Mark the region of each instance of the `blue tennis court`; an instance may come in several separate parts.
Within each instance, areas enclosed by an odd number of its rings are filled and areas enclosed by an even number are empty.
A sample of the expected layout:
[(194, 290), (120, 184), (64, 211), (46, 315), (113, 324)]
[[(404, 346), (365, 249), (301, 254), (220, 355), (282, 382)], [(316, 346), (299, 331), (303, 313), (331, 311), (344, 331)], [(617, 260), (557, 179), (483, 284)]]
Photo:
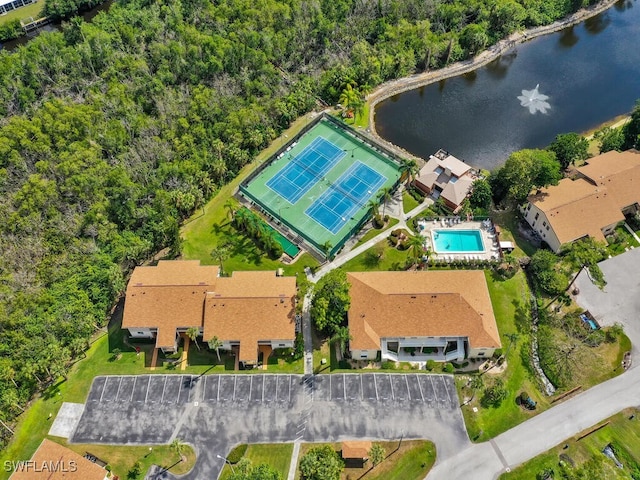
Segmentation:
[(316, 137), (304, 150), (294, 157), (265, 184), (267, 186), (292, 204), (294, 204), (332, 169), (346, 153), (331, 142), (321, 137)]
[(304, 213), (310, 217), (332, 233), (336, 233), (351, 219), (352, 215), (363, 207), (377, 192), (379, 187), (388, 179), (361, 162), (357, 161), (338, 178)]

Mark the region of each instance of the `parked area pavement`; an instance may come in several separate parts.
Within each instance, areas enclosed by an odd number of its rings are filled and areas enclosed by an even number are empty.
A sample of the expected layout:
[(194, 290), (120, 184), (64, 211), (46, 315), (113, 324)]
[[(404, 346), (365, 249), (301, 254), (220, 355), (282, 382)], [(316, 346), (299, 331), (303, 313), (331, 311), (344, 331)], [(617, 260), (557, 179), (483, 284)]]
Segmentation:
[[(447, 458), (470, 444), (463, 421), (452, 376), (442, 375), (381, 373), (377, 374), (338, 374), (313, 376), (293, 375), (253, 374), (195, 376), (187, 375), (157, 375), (97, 377), (94, 381), (81, 420), (70, 441), (77, 443), (134, 444), (140, 445), (165, 444), (177, 438), (194, 446), (198, 456), (194, 469), (184, 477), (190, 479), (217, 478), (224, 464), (223, 457), (238, 443), (323, 442), (350, 439), (378, 439), (383, 440), (428, 438), (437, 443), (439, 457)], [(166, 472), (158, 471), (147, 478), (173, 478)]]

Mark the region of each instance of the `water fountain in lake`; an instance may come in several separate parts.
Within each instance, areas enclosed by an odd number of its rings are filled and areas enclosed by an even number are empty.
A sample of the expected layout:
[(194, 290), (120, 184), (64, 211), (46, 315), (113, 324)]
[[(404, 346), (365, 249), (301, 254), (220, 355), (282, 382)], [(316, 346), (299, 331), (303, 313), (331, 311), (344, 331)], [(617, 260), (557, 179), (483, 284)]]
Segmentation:
[(539, 85), (538, 83), (533, 90), (522, 90), (522, 95), (517, 97), (520, 101), (522, 106), (528, 108), (530, 113), (533, 114), (537, 113), (539, 111), (544, 114), (546, 114), (547, 110), (551, 108), (550, 104), (546, 101), (549, 97), (546, 95), (542, 94), (538, 91)]

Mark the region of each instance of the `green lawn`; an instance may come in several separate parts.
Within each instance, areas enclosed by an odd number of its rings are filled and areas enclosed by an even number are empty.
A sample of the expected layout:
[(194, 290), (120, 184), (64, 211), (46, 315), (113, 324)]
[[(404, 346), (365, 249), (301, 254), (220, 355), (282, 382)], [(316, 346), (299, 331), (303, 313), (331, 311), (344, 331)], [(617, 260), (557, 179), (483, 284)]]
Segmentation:
[[(538, 403), (538, 412), (548, 408), (549, 402), (537, 389), (521, 359), (523, 346), (528, 345), (528, 330), (529, 326), (528, 305), (525, 300), (529, 297), (524, 273), (520, 271), (509, 280), (499, 280), (489, 271), (485, 271), (493, 307), (504, 351), (508, 348), (509, 342), (507, 335), (514, 333), (519, 335), (518, 340), (514, 342), (508, 352), (506, 370), (500, 375), (509, 394), (498, 408), (484, 408), (480, 406), (478, 394), (474, 401), (462, 408), (464, 418), (470, 438), (475, 441), (488, 440), (529, 418), (535, 414), (518, 406), (515, 402), (516, 397), (524, 390)], [(461, 386), (467, 381), (462, 377), (457, 377), (456, 382), (461, 400), (472, 395), (469, 391)], [(492, 378), (492, 373), (484, 374), (486, 385)], [(478, 408), (478, 413), (473, 413), (473, 407)]]
[[(354, 271), (381, 270), (399, 270), (403, 269), (409, 254), (408, 250), (402, 251), (390, 246), (388, 240), (384, 239), (373, 247), (357, 256), (344, 264), (341, 268), (347, 272)], [(375, 251), (382, 251), (382, 257), (378, 258)]]
[[(503, 474), (499, 478), (503, 480), (528, 480), (535, 479), (537, 474), (546, 468), (555, 470), (555, 478), (560, 478), (559, 455), (566, 455), (573, 460), (578, 468), (588, 460), (595, 459), (604, 467), (600, 478), (607, 479), (630, 479), (629, 468), (618, 469), (611, 460), (602, 454), (602, 449), (612, 441), (616, 441), (623, 445), (637, 462), (640, 462), (640, 430), (639, 411), (630, 409), (613, 416), (609, 419), (611, 423), (580, 440), (576, 440), (580, 435), (561, 444), (538, 456), (521, 466), (508, 473)], [(581, 434), (592, 431), (594, 426)], [(630, 420), (631, 415), (636, 416)], [(569, 445), (565, 450), (564, 445)]]
[[(281, 474), (282, 478), (286, 479), (289, 471), (293, 448), (293, 444), (250, 444), (243, 458), (247, 458), (255, 465), (266, 463), (273, 467)], [(231, 474), (231, 469), (227, 463), (221, 473), (220, 480), (226, 480)]]
[[(363, 468), (345, 468), (342, 473), (341, 480), (423, 480), (435, 462), (436, 456), (436, 448), (432, 442), (424, 440), (413, 440), (405, 441), (374, 442), (381, 444), (385, 450), (386, 454), (385, 460), (374, 468), (371, 468), (371, 463), (367, 462)], [(316, 444), (309, 443), (301, 445), (300, 458), (310, 449), (324, 445), (320, 443)], [(330, 444), (339, 453), (341, 449), (341, 443)], [(300, 472), (296, 471), (296, 479), (300, 479)]]
[(404, 213), (406, 213), (412, 210), (420, 205), (420, 203), (412, 196), (405, 190), (402, 195), (403, 201), (403, 209)]
[(35, 20), (42, 17), (42, 11), (44, 7), (45, 0), (36, 0), (38, 1), (28, 5), (11, 11), (4, 15), (0, 16), (0, 24), (6, 23), (16, 19), (19, 20), (27, 19), (31, 17)]
[(624, 226), (619, 226), (615, 228), (615, 232), (613, 236), (614, 240), (606, 247), (610, 254), (614, 256), (623, 253), (631, 248), (631, 247), (638, 248), (640, 245)]
[(244, 167), (238, 175), (228, 184), (220, 188), (216, 195), (206, 204), (203, 211), (196, 212), (182, 227), (181, 234), (183, 240), (182, 249), (183, 259), (199, 259), (202, 264), (212, 264), (216, 263), (209, 253), (216, 246), (227, 244), (232, 245), (232, 256), (223, 263), (225, 271), (230, 272), (237, 270), (274, 270), (283, 267), (286, 275), (294, 275), (303, 271), (305, 266), (313, 267), (319, 264), (310, 254), (302, 254), (292, 265), (285, 265), (280, 261), (270, 259), (260, 250), (256, 246), (253, 240), (236, 232), (229, 222), (228, 211), (224, 205), (232, 196), (237, 187), (253, 170), (259, 163), (265, 160), (281, 147), (284, 136), (291, 137), (296, 135), (306, 124), (309, 119), (305, 116), (296, 120), (289, 129), (285, 131), (281, 137), (273, 141), (271, 145), (260, 153), (254, 162)]
[(390, 218), (387, 226), (383, 229), (378, 229), (372, 228), (364, 234), (362, 238), (356, 243), (355, 247), (357, 247), (371, 239), (375, 237), (384, 231), (390, 229), (396, 225), (400, 221), (395, 218)]

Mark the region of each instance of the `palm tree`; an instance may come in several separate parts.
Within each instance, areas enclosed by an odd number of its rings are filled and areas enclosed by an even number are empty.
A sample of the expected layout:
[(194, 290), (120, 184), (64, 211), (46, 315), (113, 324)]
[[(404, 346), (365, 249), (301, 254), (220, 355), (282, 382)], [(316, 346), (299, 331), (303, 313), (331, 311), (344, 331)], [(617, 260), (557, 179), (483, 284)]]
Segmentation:
[(379, 214), (379, 203), (378, 203), (373, 199), (367, 203), (367, 207), (371, 212), (372, 216), (375, 217)]
[(384, 448), (380, 443), (376, 443), (372, 445), (372, 446), (369, 452), (369, 456), (374, 468), (384, 460), (386, 456), (386, 453)]
[(341, 327), (337, 327), (333, 336), (330, 340), (330, 343), (339, 344), (340, 352), (343, 356), (346, 351), (346, 346), (348, 342), (352, 340), (352, 338), (349, 329), (346, 325)]
[(265, 249), (269, 252), (273, 251), (278, 243), (275, 231), (271, 229), (266, 229), (261, 239), (263, 245)]
[(186, 334), (196, 345), (199, 351), (200, 350), (199, 343), (198, 345), (197, 338), (200, 333), (198, 327), (190, 327), (186, 332)]
[(406, 173), (407, 175), (407, 181), (405, 185), (408, 188), (412, 182), (415, 176), (418, 172), (418, 166), (415, 160), (411, 159), (403, 159), (401, 164), (400, 169), (403, 175)]
[(248, 209), (243, 207), (239, 209), (235, 212), (234, 219), (236, 227), (240, 230), (246, 230), (249, 217), (250, 213), (251, 213)]
[(210, 253), (211, 257), (218, 261), (220, 265), (220, 272), (222, 276), (224, 273), (224, 269), (223, 262), (229, 258), (229, 248), (225, 246), (215, 246)]
[(332, 243), (329, 241), (325, 241), (321, 246), (322, 250), (327, 258), (328, 259), (330, 259), (330, 254), (333, 247)]
[(391, 193), (391, 189), (390, 187), (386, 187), (382, 189), (383, 208), (383, 217), (385, 217), (386, 211), (387, 202), (391, 200), (392, 196)]
[(353, 113), (358, 107), (358, 105), (362, 103), (361, 96), (357, 89), (354, 89), (351, 84), (347, 84), (345, 88), (342, 92), (339, 98), (339, 102), (343, 107), (346, 113)]
[(510, 348), (515, 342), (516, 344), (519, 337), (519, 334), (515, 333), (509, 333), (505, 334), (505, 336), (509, 340), (509, 344), (505, 353), (505, 359), (507, 358)]
[(221, 360), (219, 350), (223, 345), (223, 342), (216, 336), (214, 336), (207, 342), (210, 349), (216, 351), (217, 356), (219, 363)]
[(177, 437), (171, 444), (170, 446), (173, 451), (180, 457), (180, 461), (182, 462), (186, 460), (185, 455), (187, 445), (179, 439)]
[(434, 252), (433, 251), (430, 247), (427, 247), (426, 250), (423, 251), (423, 256), (427, 257), (426, 258), (426, 264), (429, 265)]
[(237, 203), (231, 198), (230, 198), (224, 203), (224, 208), (227, 209), (227, 218), (232, 221), (236, 212)]
[(411, 235), (407, 241), (407, 245), (410, 251), (415, 264), (417, 264), (419, 259), (423, 253), (424, 238), (420, 234), (416, 235)]

